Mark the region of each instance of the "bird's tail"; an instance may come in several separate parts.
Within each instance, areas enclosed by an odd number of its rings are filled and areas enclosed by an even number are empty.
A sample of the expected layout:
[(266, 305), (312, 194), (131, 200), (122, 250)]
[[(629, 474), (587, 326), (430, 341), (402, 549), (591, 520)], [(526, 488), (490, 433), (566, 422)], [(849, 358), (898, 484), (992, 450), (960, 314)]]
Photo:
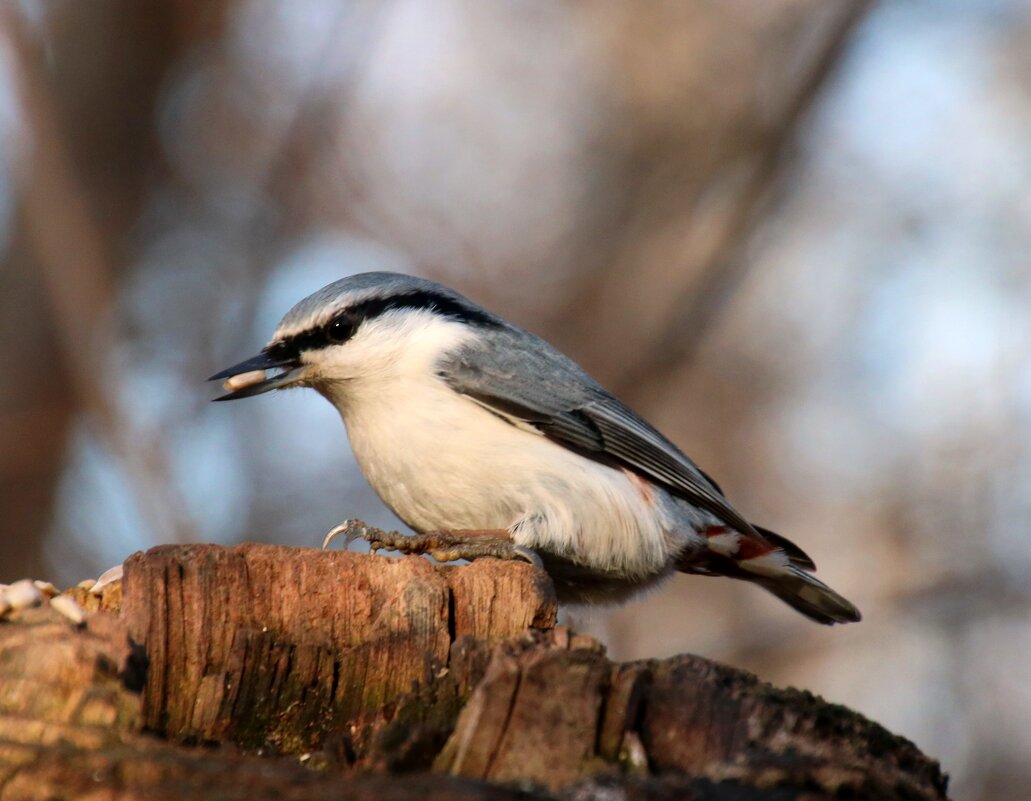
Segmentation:
[(826, 625), (859, 621), (861, 617), (859, 610), (845, 598), (806, 571), (815, 571), (815, 564), (802, 550), (785, 538), (763, 529), (757, 529), (761, 537), (741, 533), (722, 526), (706, 530), (709, 547), (708, 552), (700, 562), (692, 559), (690, 563), (678, 567), (685, 572), (727, 576), (749, 581), (762, 587), (798, 611), (816, 622)]
[(756, 576), (750, 580), (772, 593), (793, 608), (816, 622), (828, 625), (839, 623), (857, 622), (862, 618), (858, 609), (844, 597), (810, 574), (794, 566), (789, 566), (782, 576)]

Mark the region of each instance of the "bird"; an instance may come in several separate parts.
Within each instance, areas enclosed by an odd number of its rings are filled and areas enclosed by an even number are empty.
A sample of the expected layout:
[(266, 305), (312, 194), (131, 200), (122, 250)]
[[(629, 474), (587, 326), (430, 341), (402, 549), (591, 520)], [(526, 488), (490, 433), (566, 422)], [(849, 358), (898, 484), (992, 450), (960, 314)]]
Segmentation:
[(347, 521), (330, 532), (368, 540), (375, 549), (430, 554), (445, 561), (491, 557), (532, 561), (548, 572), (561, 604), (619, 604), (679, 573), (738, 579), (760, 586), (815, 622), (829, 624), (859, 621), (860, 613), (852, 603), (813, 576), (814, 561), (789, 539), (747, 521), (731, 504), (715, 481), (665, 436), (552, 345), (449, 288), (424, 278), (393, 272), (363, 272), (343, 277), (301, 300), (286, 313), (261, 353), (213, 375), (227, 392), (213, 400), (229, 401), (293, 387), (310, 387), (327, 399), (341, 415), (356, 462), (379, 497), (415, 534), (370, 530), (358, 521)]

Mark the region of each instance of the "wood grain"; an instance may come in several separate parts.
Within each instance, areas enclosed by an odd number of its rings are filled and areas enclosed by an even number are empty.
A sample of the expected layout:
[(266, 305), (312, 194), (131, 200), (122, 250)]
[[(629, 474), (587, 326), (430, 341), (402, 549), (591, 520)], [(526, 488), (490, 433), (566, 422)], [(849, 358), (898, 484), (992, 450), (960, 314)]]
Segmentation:
[[(231, 548), (209, 545), (160, 547), (128, 559), (123, 583), (91, 601), (86, 624), (76, 627), (48, 607), (20, 611), (0, 625), (0, 801), (61, 798), (323, 798), (588, 798), (615, 793), (621, 798), (935, 800), (946, 799), (946, 780), (937, 764), (907, 742), (851, 711), (799, 690), (773, 688), (749, 674), (692, 655), (624, 664), (612, 663), (599, 643), (555, 624), (555, 595), (545, 574), (528, 564), (485, 560), (462, 566), (441, 566), (425, 560), (248, 544)], [(504, 790), (514, 782), (528, 791)]]

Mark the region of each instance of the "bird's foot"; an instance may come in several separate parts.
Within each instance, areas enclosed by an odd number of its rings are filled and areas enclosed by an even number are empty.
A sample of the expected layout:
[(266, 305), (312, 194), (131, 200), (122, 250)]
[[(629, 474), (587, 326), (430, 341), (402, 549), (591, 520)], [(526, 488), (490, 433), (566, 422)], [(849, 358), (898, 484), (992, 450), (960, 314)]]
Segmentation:
[(333, 540), (340, 536), (345, 538), (345, 551), (356, 538), (368, 541), (371, 551), (384, 550), (396, 551), (407, 554), (429, 555), (441, 563), (463, 559), (470, 560), (487, 557), (499, 559), (525, 561), (538, 567), (543, 567), (540, 557), (531, 549), (512, 543), (506, 530), (440, 531), (409, 535), (395, 531), (389, 532), (368, 526), (360, 520), (348, 520), (330, 530), (323, 539), (322, 548), (327, 549)]

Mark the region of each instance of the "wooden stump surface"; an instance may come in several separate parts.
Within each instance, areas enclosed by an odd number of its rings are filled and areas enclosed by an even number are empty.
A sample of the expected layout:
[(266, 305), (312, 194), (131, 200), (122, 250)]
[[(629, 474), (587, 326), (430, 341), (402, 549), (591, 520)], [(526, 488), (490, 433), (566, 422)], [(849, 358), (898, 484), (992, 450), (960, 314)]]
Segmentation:
[[(946, 780), (935, 762), (873, 722), (805, 692), (773, 688), (749, 674), (690, 655), (618, 665), (595, 640), (555, 626), (556, 604), (549, 580), (531, 565), (490, 560), (444, 567), (413, 556), (401, 559), (265, 545), (197, 546), (160, 547), (126, 561), (124, 582), (87, 601), (94, 610), (78, 628), (49, 608), (26, 610), (0, 625), (0, 800), (49, 798), (105, 798), (499, 798), (590, 797), (618, 791), (621, 798), (769, 799), (945, 799)], [(514, 781), (527, 792), (504, 789)]]

